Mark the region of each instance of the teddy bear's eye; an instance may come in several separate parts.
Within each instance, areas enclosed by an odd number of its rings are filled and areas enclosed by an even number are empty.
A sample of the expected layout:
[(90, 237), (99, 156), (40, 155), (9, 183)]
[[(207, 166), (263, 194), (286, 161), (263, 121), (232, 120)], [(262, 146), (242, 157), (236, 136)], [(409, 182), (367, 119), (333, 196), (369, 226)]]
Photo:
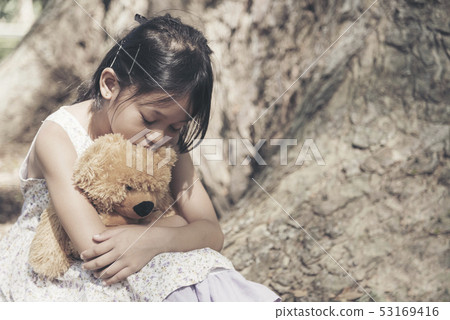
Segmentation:
[(126, 186), (126, 190), (131, 191), (132, 189), (132, 187), (128, 185)]

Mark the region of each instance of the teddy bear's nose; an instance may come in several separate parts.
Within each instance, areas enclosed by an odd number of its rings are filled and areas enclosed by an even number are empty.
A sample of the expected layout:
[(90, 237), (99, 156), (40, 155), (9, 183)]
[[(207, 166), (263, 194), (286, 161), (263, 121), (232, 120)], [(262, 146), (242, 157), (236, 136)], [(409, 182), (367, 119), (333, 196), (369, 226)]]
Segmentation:
[(154, 203), (150, 201), (144, 201), (133, 207), (133, 209), (140, 217), (144, 217), (148, 215), (152, 211), (154, 207)]

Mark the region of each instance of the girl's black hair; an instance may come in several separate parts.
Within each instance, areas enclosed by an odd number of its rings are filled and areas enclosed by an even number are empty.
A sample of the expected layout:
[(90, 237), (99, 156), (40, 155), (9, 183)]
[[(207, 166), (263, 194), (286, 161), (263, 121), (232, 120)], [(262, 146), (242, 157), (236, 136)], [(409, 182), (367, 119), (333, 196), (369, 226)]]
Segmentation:
[(121, 88), (135, 86), (136, 90), (134, 96), (155, 92), (169, 93), (172, 98), (168, 96), (164, 100), (181, 98), (187, 95), (189, 105), (191, 109), (192, 120), (181, 129), (178, 141), (178, 146), (181, 153), (185, 153), (192, 149), (194, 140), (198, 138), (203, 139), (206, 133), (209, 121), (213, 83), (213, 75), (210, 58), (211, 51), (202, 33), (190, 26), (183, 24), (179, 18), (174, 18), (169, 14), (148, 19), (136, 14), (135, 19), (140, 23), (115, 45), (106, 55), (95, 72), (87, 87), (80, 89), (76, 102), (91, 99), (95, 100), (90, 110), (95, 112), (101, 109), (103, 104), (99, 83), (102, 72), (106, 67), (112, 67), (116, 74)]

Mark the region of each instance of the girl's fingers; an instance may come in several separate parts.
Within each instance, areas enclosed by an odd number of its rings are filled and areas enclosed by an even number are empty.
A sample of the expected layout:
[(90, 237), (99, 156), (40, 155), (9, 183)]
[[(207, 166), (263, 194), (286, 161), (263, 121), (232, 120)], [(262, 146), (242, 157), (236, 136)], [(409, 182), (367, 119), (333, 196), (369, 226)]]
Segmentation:
[(115, 262), (118, 259), (119, 255), (112, 250), (98, 257), (87, 262), (82, 265), (83, 269), (88, 270), (96, 270), (104, 268)]
[(105, 285), (109, 285), (120, 282), (120, 281), (124, 280), (130, 275), (133, 273), (131, 269), (129, 267), (125, 267), (117, 273), (112, 277), (105, 280), (104, 279), (104, 283)]
[(93, 238), (94, 240), (98, 242), (102, 242), (109, 239), (116, 234), (122, 231), (120, 228), (116, 228), (112, 229), (109, 229), (99, 234), (94, 235)]
[(102, 242), (98, 244), (97, 244), (86, 250), (82, 252), (81, 251), (80, 257), (82, 260), (87, 261), (95, 258), (104, 254), (108, 252), (113, 249), (113, 244), (109, 242)]
[(112, 277), (118, 273), (123, 267), (122, 263), (118, 260), (102, 270), (94, 272), (94, 276), (97, 278), (102, 279), (108, 279)]

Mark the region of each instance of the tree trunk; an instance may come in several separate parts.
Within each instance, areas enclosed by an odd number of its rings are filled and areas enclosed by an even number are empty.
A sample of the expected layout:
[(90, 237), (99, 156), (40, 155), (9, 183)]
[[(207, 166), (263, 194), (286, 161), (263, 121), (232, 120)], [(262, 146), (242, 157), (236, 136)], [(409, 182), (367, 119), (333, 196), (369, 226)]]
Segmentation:
[[(245, 1), (175, 1), (166, 7), (181, 8), (184, 20), (204, 30), (214, 52), (216, 79), (211, 123), (208, 138), (224, 138), (223, 161), (208, 161), (205, 153), (198, 169), (220, 215), (226, 238), (224, 253), (246, 278), (270, 286), (287, 301), (427, 301), (448, 300), (449, 235), (450, 135), (449, 127), (450, 37), (449, 2), (416, 0), (376, 1), (249, 0)], [(14, 54), (0, 65), (0, 114), (2, 142), (29, 141), (47, 114), (74, 97), (68, 92), (89, 76), (113, 41), (72, 1), (50, 5)], [(84, 1), (83, 6), (111, 35), (131, 24), (135, 12), (157, 12), (165, 7), (159, 2), (136, 1), (136, 8), (121, 8), (118, 1)], [(251, 145), (258, 146), (250, 156)]]
[[(226, 174), (217, 178), (217, 185), (228, 191), (228, 197), (234, 205), (222, 221), (226, 237), (224, 253), (246, 277), (270, 285), (287, 301), (371, 300), (384, 301), (448, 300), (449, 232), (448, 194), (450, 142), (449, 138), (450, 20), (443, 12), (450, 12), (449, 1), (416, 1), (379, 1), (361, 16), (374, 1), (263, 1), (243, 3), (224, 2), (205, 14), (211, 23), (206, 26), (220, 63), (216, 99), (220, 111), (215, 112), (212, 135), (227, 138), (249, 138), (255, 146), (260, 139), (267, 139), (259, 153), (268, 165), (228, 166), (226, 162), (213, 163)], [(280, 146), (268, 144), (274, 138), (295, 139), (288, 148), (286, 165), (282, 164)], [(306, 161), (301, 165), (303, 145), (311, 138), (320, 154), (314, 153), (312, 148), (306, 150), (313, 161)], [(327, 165), (320, 165), (321, 156)], [(210, 172), (222, 172), (216, 168)]]

